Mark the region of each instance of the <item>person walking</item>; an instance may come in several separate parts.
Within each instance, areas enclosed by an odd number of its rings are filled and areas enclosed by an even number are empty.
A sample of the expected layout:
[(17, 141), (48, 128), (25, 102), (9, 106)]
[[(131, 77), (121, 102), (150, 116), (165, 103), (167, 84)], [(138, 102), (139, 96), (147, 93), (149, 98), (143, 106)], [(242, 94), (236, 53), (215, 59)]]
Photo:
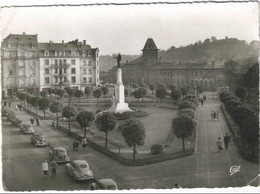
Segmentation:
[(9, 109), (11, 106), (11, 102), (9, 102)]
[(16, 110), (18, 110), (18, 106), (16, 104), (15, 109)]
[(30, 118), (31, 125), (35, 124), (34, 123), (34, 118)]
[(224, 137), (224, 141), (225, 149), (228, 149), (228, 146), (230, 141), (230, 137), (227, 132)]
[(8, 106), (7, 105), (6, 101), (5, 103), (4, 101), (4, 107)]
[(39, 117), (36, 117), (36, 126), (39, 127), (40, 126), (40, 122)]
[(83, 150), (85, 151), (87, 145), (87, 141), (86, 137), (84, 137), (81, 142), (82, 144)]
[(44, 178), (47, 178), (48, 174), (48, 163), (46, 159), (42, 164), (42, 169), (44, 176)]
[(175, 186), (175, 188), (182, 188), (180, 185), (176, 183)]
[(216, 143), (218, 150), (219, 153), (222, 149), (223, 150), (222, 146), (222, 142), (220, 137), (219, 137)]
[(52, 176), (56, 176), (56, 171), (58, 166), (56, 161), (53, 159), (50, 164), (51, 170), (52, 170), (51, 175)]
[(217, 121), (219, 117), (219, 111), (217, 111), (216, 116)]
[(203, 107), (203, 104), (204, 100), (202, 98), (201, 100), (201, 104)]

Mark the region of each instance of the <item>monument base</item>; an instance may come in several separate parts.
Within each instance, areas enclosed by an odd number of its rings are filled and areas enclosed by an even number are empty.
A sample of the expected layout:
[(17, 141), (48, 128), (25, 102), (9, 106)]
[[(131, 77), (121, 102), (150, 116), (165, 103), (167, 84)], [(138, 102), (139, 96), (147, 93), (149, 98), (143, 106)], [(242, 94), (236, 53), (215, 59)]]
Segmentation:
[(127, 112), (132, 111), (134, 111), (130, 109), (128, 105), (128, 103), (118, 103), (116, 104), (109, 109), (109, 112), (120, 113)]

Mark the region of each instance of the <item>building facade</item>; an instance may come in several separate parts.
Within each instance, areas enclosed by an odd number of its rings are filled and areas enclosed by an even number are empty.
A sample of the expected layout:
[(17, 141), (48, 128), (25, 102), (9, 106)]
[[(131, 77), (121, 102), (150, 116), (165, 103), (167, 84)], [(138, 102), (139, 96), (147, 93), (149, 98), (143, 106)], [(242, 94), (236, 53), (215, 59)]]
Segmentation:
[[(152, 83), (163, 83), (167, 85), (171, 84), (175, 84), (177, 86), (181, 86), (187, 84), (191, 86), (200, 86), (207, 90), (211, 89), (215, 89), (224, 85), (224, 70), (223, 66), (215, 66), (214, 61), (210, 62), (197, 63), (179, 62), (165, 63), (158, 59), (158, 49), (152, 38), (148, 38), (142, 51), (143, 52), (142, 56), (134, 60), (124, 64), (122, 64), (123, 72), (123, 81), (125, 84), (140, 83), (138, 84), (145, 83), (147, 84)], [(113, 70), (111, 73), (115, 73)]]
[(94, 87), (99, 84), (99, 52), (98, 48), (91, 48), (91, 46), (87, 45), (84, 39), (82, 43), (76, 40), (66, 43), (54, 43), (51, 41), (48, 43), (38, 43), (37, 35), (28, 35), (24, 33), (22, 35), (16, 34), (11, 34), (3, 40), (1, 49), (2, 53), (1, 59), (2, 77), (2, 96), (11, 96), (17, 92), (17, 90), (25, 90), (31, 92), (38, 92), (44, 89), (56, 87), (63, 87), (67, 85), (76, 89), (84, 90), (85, 87)]
[(1, 54), (1, 60), (2, 80), (1, 78), (2, 84), (2, 96), (12, 96), (19, 89), (31, 91), (35, 91), (39, 90), (39, 83), (40, 85), (39, 79), (40, 75), (39, 60), (39, 51), (38, 46), (37, 35), (27, 35), (24, 33), (21, 35), (15, 34), (11, 34), (4, 39), (2, 43)]

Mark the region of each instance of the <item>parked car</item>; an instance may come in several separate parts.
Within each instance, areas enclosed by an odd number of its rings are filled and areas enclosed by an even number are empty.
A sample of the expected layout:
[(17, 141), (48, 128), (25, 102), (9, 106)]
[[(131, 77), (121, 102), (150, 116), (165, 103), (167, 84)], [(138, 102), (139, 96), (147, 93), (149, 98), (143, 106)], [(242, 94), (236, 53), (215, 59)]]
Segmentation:
[(7, 114), (7, 118), (9, 121), (13, 121), (11, 120), (17, 117), (16, 116), (14, 112), (13, 111), (9, 111)]
[(3, 108), (1, 110), (1, 115), (3, 116), (7, 116), (8, 114), (8, 110)]
[(117, 185), (115, 181), (111, 179), (101, 179), (97, 181), (96, 182), (91, 184), (91, 190), (118, 190), (118, 189)]
[(47, 146), (48, 144), (48, 143), (45, 139), (44, 135), (39, 133), (34, 133), (31, 138), (31, 143), (35, 145), (35, 146), (44, 147), (42, 146)]
[(90, 170), (89, 165), (85, 160), (75, 160), (68, 163), (65, 166), (65, 171), (72, 177), (74, 181), (79, 180), (84, 180), (93, 179), (93, 172)]
[(58, 163), (65, 163), (70, 161), (69, 156), (68, 157), (67, 152), (65, 148), (61, 147), (54, 147), (50, 152), (49, 150), (49, 155), (51, 160), (53, 160), (53, 159)]
[(19, 127), (23, 124), (23, 123), (22, 119), (18, 118), (13, 118), (11, 121), (14, 126)]
[(27, 124), (22, 124), (20, 127), (20, 129), (21, 133), (26, 134), (33, 134), (34, 133), (34, 129), (31, 125)]

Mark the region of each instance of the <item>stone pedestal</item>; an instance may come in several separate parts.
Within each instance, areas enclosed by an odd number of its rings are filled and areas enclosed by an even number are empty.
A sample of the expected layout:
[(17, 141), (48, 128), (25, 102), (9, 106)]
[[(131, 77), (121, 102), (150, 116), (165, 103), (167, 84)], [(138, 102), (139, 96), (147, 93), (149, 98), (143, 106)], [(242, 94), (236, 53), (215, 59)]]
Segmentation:
[(128, 103), (125, 103), (124, 86), (122, 80), (122, 70), (123, 69), (119, 68), (117, 70), (117, 82), (115, 88), (115, 94), (112, 99), (112, 105), (109, 111), (117, 113), (121, 113), (129, 111), (133, 111), (129, 108)]

